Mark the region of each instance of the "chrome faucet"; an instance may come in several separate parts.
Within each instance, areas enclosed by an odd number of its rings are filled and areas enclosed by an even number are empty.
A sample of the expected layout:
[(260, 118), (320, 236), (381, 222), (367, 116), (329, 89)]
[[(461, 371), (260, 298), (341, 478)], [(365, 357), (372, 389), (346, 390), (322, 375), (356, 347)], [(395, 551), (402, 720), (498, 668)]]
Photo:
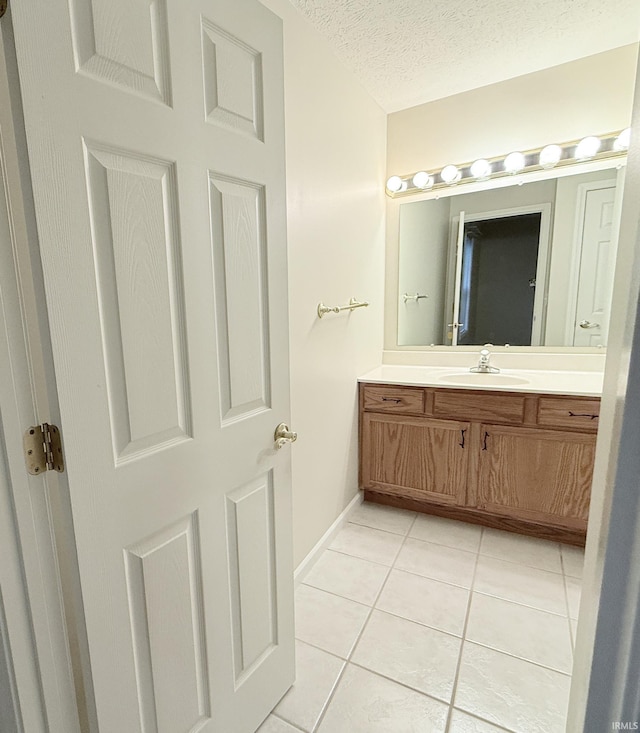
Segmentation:
[(470, 369), (471, 372), (478, 373), (499, 373), (500, 369), (497, 368), (490, 365), (490, 357), (491, 355), (489, 350), (485, 348), (480, 351), (480, 356), (479, 361), (477, 366)]

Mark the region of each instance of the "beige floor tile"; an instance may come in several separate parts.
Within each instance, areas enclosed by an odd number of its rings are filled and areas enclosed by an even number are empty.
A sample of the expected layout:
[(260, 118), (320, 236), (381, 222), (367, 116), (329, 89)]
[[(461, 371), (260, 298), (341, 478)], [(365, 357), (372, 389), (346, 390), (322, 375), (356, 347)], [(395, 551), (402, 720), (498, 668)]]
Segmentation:
[(567, 598), (570, 618), (574, 619), (578, 619), (579, 610), (581, 598), (582, 581), (578, 579), (566, 575), (565, 579), (567, 594)]
[(352, 662), (445, 702), (450, 703), (461, 643), (460, 638), (375, 610), (370, 618), (351, 658)]
[(396, 568), (404, 570), (449, 583), (467, 588), (471, 586), (477, 556), (472, 553), (408, 537), (395, 563)]
[(493, 597), (474, 593), (472, 599), (469, 618), (465, 636), (469, 640), (562, 672), (571, 673), (572, 665), (571, 637), (567, 618)]
[(390, 566), (392, 565), (404, 538), (400, 535), (351, 523), (347, 523), (340, 531), (330, 545), (330, 549), (364, 559)]
[(393, 569), (376, 605), (377, 609), (453, 634), (462, 635), (469, 597), (469, 590), (410, 573)]
[(291, 725), (285, 721), (279, 718), (274, 715), (270, 715), (261, 726), (256, 733), (300, 733), (300, 729)]
[(563, 568), (566, 575), (578, 578), (583, 578), (584, 552), (582, 548), (566, 545), (561, 545), (561, 552)]
[(358, 524), (402, 535), (406, 535), (413, 523), (416, 516), (415, 512), (405, 510), (373, 503), (371, 502), (362, 502), (349, 516), (349, 522)]
[(345, 662), (334, 656), (300, 641), (296, 641), (296, 682), (279, 703), (274, 710), (277, 715), (305, 731), (312, 731), (333, 689)]
[(503, 733), (505, 729), (496, 727), (492, 724), (469, 715), (461, 711), (453, 709), (448, 733)]
[(410, 537), (472, 552), (478, 552), (482, 530), (480, 526), (439, 517), (419, 514), (409, 533)]
[(559, 543), (489, 528), (485, 528), (480, 547), (480, 553), (489, 556), (561, 574), (562, 568)]
[(532, 733), (566, 733), (565, 725), (571, 677), (469, 642), (464, 642), (463, 650), (454, 706), (513, 731)]
[(306, 585), (300, 585), (296, 592), (295, 622), (296, 638), (340, 657), (347, 658), (353, 647), (370, 611), (367, 606), (345, 599)]
[(562, 615), (567, 614), (563, 575), (486, 556), (480, 555), (475, 577), (474, 590), (483, 593)]
[(346, 554), (326, 550), (319, 559), (304, 579), (304, 583), (333, 593), (367, 605), (373, 605), (389, 571), (388, 567)]
[(318, 729), (319, 733), (444, 733), (446, 722), (448, 706), (422, 694), (353, 665), (348, 665)]

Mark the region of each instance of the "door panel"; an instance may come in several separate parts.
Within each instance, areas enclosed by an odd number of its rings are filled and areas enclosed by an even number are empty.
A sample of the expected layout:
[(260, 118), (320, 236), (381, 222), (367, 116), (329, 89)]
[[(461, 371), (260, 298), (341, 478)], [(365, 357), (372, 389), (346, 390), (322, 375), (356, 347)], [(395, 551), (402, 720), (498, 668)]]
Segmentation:
[(88, 192), (111, 423), (117, 464), (141, 453), (189, 438), (191, 433), (188, 381), (186, 362), (183, 282), (180, 259), (180, 234), (177, 225), (177, 212), (175, 165), (86, 144), (86, 159)]
[(264, 125), (262, 61), (260, 52), (233, 36), (209, 20), (203, 20), (202, 27), (205, 91), (205, 108), (208, 121), (264, 142)]
[(136, 94), (170, 105), (169, 52), (166, 0), (156, 0), (140, 3), (131, 3), (127, 13), (122, 12), (122, 6), (109, 0), (73, 0), (70, 4), (76, 70), (99, 81), (117, 85)]
[(269, 348), (270, 340), (268, 314), (269, 291), (266, 277), (265, 204), (264, 186), (243, 181), (216, 178), (209, 172), (212, 242), (216, 280), (216, 313), (222, 420), (224, 424), (255, 412), (267, 410), (271, 405), (271, 379), (269, 367)]
[(293, 642), (290, 449), (273, 450), (273, 431), (289, 414), (282, 59), (281, 21), (256, 0), (173, 0), (133, 3), (128, 0), (54, 0), (37, 11), (23, 3), (16, 7), (15, 21), (27, 134), (53, 348), (92, 679), (100, 730), (139, 733), (155, 731), (253, 732), (293, 681)]
[(198, 528), (198, 513), (194, 513), (124, 551), (129, 605), (132, 619), (133, 645), (141, 717), (148, 730), (168, 731), (191, 730), (211, 716), (209, 700), (209, 681), (206, 669), (206, 650), (202, 630), (205, 626), (200, 569), (202, 564)]

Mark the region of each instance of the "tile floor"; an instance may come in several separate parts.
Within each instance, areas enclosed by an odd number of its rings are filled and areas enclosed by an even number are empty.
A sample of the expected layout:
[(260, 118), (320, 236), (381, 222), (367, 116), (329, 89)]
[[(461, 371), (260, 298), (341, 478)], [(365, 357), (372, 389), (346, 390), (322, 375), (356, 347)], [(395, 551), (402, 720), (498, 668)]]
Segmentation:
[(297, 680), (257, 733), (395, 733), (564, 733), (569, 690), (573, 641), (579, 604), (583, 553), (575, 548), (458, 522), (365, 503), (356, 510), (296, 591)]

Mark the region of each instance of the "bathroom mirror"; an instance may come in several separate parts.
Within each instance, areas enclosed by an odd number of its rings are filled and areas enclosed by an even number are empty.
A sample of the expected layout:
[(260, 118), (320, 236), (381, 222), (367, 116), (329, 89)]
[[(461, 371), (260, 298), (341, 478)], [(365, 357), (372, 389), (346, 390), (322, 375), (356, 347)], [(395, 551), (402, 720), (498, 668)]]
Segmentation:
[(623, 170), (617, 167), (510, 186), (402, 203), (399, 220), (398, 346), (475, 346), (484, 344), (536, 347), (601, 347), (606, 345), (616, 252)]

